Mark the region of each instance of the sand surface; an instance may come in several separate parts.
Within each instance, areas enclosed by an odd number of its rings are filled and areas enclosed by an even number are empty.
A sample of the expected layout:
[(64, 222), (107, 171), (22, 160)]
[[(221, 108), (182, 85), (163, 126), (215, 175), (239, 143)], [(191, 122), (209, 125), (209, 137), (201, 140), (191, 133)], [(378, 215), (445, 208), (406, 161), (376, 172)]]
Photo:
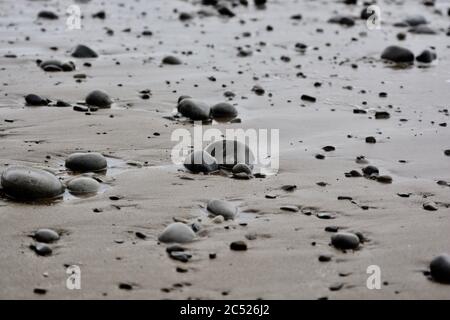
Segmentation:
[[(450, 299), (450, 286), (433, 282), (424, 275), (432, 258), (450, 250), (450, 187), (436, 184), (440, 180), (450, 182), (450, 157), (443, 154), (450, 146), (448, 123), (450, 64), (448, 3), (438, 1), (435, 7), (424, 7), (420, 1), (379, 1), (383, 23), (380, 30), (368, 30), (363, 19), (350, 28), (326, 22), (337, 13), (359, 17), (362, 7), (332, 1), (269, 0), (266, 9), (236, 7), (234, 18), (198, 16), (199, 10), (213, 10), (194, 1), (94, 1), (79, 5), (83, 13), (82, 30), (66, 30), (65, 10), (73, 1), (4, 1), (0, 1), (0, 171), (13, 164), (48, 167), (67, 180), (64, 159), (76, 151), (98, 151), (108, 157), (109, 167), (101, 193), (91, 198), (68, 197), (49, 205), (33, 205), (0, 198), (0, 298), (51, 299), (197, 299), (381, 299)], [(168, 120), (179, 96), (185, 93), (208, 103), (225, 102), (224, 91), (233, 91), (241, 123), (208, 125), (215, 128), (280, 129), (280, 169), (276, 175), (248, 180), (237, 180), (219, 175), (195, 175), (171, 163), (170, 152), (175, 143), (169, 139), (176, 128), (193, 129), (190, 123)], [(198, 240), (186, 246), (193, 256), (189, 263), (172, 261), (156, 238), (175, 217), (201, 222), (203, 230)], [(115, 102), (112, 108), (86, 114), (67, 108), (25, 106), (24, 96), (30, 93), (75, 104), (96, 88), (107, 91)], [(379, 59), (384, 47), (396, 43), (417, 53), (433, 45), (439, 59), (426, 69), (416, 65), (403, 69), (392, 68)], [(324, 230), (327, 226), (339, 226), (342, 230), (362, 233), (367, 240), (358, 251), (344, 253), (329, 246), (331, 233)], [(33, 240), (28, 236), (41, 227), (64, 231), (51, 257), (39, 257), (28, 247)], [(213, 198), (229, 200), (240, 207), (237, 219), (214, 225), (205, 212), (206, 201)], [(364, 178), (346, 178), (344, 173), (364, 167), (354, 161), (360, 154), (394, 180), (388, 185)], [(434, 35), (415, 35), (392, 25), (410, 14), (423, 14), (438, 32)], [(78, 68), (73, 72), (45, 73), (34, 61), (50, 59), (73, 60)], [(75, 264), (81, 267), (81, 290), (67, 290), (65, 266)], [(366, 288), (367, 266), (379, 265), (383, 284), (379, 291)], [(98, 52), (99, 58), (85, 60), (69, 57), (76, 44), (86, 44)], [(183, 60), (183, 65), (161, 66), (161, 59), (170, 53)], [(58, 13), (59, 20), (36, 19), (38, 12), (45, 9)], [(245, 252), (230, 251), (229, 244), (244, 239), (249, 247)], [(249, 57), (237, 57), (238, 47), (248, 46), (254, 53)], [(429, 199), (438, 204), (438, 211), (425, 211), (422, 204)], [(179, 12), (191, 12), (195, 18), (184, 23), (178, 19)], [(283, 205), (297, 205), (303, 209), (296, 213), (279, 210)], [(389, 111), (390, 119), (375, 120), (374, 111)], [(256, 83), (267, 91), (262, 97), (254, 94), (251, 90)], [(302, 93), (317, 97), (316, 104), (299, 100)], [(297, 41), (309, 45), (305, 53), (294, 51)], [(147, 101), (140, 98), (139, 91), (150, 88), (152, 95)], [(322, 212), (336, 216), (333, 220), (320, 219), (314, 214)], [(331, 262), (318, 262), (320, 254), (333, 254)], [(106, 11), (106, 20), (90, 17), (101, 9)], [(298, 186), (294, 192), (284, 192), (280, 187), (290, 184)], [(73, 75), (83, 73), (88, 77), (79, 84)], [(406, 41), (396, 40), (397, 32), (406, 32)], [(33, 293), (35, 287), (48, 290), (44, 296)], [(375, 136), (377, 144), (365, 143), (366, 136)], [(321, 148), (328, 145), (336, 146), (334, 152), (324, 152)], [(119, 289), (121, 283), (132, 284), (133, 290)], [(303, 14), (300, 22), (289, 18), (295, 13)], [(367, 114), (353, 114), (355, 108), (367, 109)], [(352, 197), (353, 201), (338, 200), (339, 195)], [(145, 29), (153, 32), (153, 36), (140, 36)], [(340, 291), (329, 290), (335, 284), (342, 284)], [(106, 28), (114, 29), (114, 36), (106, 35)], [(325, 160), (315, 159), (317, 153), (325, 154)], [(136, 237), (135, 232), (145, 233), (146, 239)], [(267, 199), (265, 194), (276, 194), (277, 199)], [(217, 259), (209, 259), (209, 253), (217, 253)], [(282, 56), (291, 57), (289, 62), (281, 61)], [(387, 98), (379, 97), (379, 92), (387, 92)], [(397, 193), (411, 193), (407, 199)], [(177, 272), (178, 265), (188, 272)], [(324, 188), (316, 182), (327, 182)], [(115, 202), (110, 196), (121, 196)]]

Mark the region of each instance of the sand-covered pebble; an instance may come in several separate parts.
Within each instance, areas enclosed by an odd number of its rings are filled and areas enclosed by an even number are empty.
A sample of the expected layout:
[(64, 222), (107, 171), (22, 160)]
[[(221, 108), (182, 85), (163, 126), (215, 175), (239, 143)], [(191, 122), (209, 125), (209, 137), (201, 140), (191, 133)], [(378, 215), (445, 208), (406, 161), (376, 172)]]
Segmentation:
[(234, 219), (238, 211), (236, 207), (234, 205), (227, 201), (216, 199), (212, 199), (214, 200), (210, 200), (207, 204), (207, 210), (213, 215), (219, 215), (224, 216), (225, 220), (229, 220)]
[(194, 232), (190, 227), (183, 223), (177, 222), (169, 225), (165, 229), (159, 236), (158, 240), (165, 243), (185, 243), (192, 242), (196, 236)]
[(97, 193), (100, 187), (100, 183), (94, 179), (89, 177), (78, 177), (71, 180), (67, 183), (67, 189), (73, 194), (78, 195), (89, 194), (93, 194)]
[(59, 179), (51, 173), (45, 170), (22, 166), (16, 166), (6, 169), (1, 176), (1, 185), (5, 193), (12, 198), (20, 200), (40, 200), (56, 198), (62, 194), (65, 188)]
[(88, 153), (73, 153), (66, 159), (65, 164), (66, 168), (76, 172), (94, 172), (103, 171), (107, 169), (107, 161), (105, 157), (101, 154), (97, 152), (90, 152)]

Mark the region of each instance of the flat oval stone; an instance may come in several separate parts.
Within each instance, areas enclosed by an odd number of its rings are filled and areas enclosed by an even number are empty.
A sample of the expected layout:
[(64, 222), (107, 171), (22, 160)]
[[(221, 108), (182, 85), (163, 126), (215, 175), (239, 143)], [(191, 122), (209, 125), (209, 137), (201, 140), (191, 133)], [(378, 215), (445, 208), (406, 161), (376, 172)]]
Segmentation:
[(47, 244), (41, 243), (37, 243), (32, 247), (36, 254), (37, 254), (41, 256), (48, 256), (52, 254), (52, 249)]
[(442, 254), (432, 260), (430, 264), (430, 268), (431, 276), (437, 281), (443, 283), (450, 284), (450, 255), (448, 254)]
[(73, 52), (72, 51), (72, 56), (78, 58), (97, 58), (98, 56), (98, 55), (95, 51), (88, 47), (84, 45), (77, 45)]
[(398, 46), (393, 45), (395, 46), (390, 46), (386, 48), (383, 52), (381, 56), (382, 59), (384, 59), (399, 63), (409, 63), (414, 61), (414, 54), (408, 49)]
[(339, 232), (333, 235), (332, 234), (331, 241), (332, 245), (337, 248), (342, 250), (353, 249), (353, 250), (358, 248), (360, 243), (360, 240), (358, 236), (352, 233), (343, 232)]
[(67, 187), (69, 191), (73, 194), (92, 194), (97, 193), (100, 187), (100, 183), (94, 179), (89, 177), (78, 177), (71, 180), (67, 183)]
[(177, 65), (182, 64), (182, 62), (178, 57), (172, 56), (167, 56), (163, 58), (162, 61), (163, 64), (173, 65)]
[(96, 152), (90, 153), (73, 153), (66, 159), (65, 164), (66, 168), (76, 172), (94, 172), (106, 170), (107, 166), (107, 161), (105, 157), (101, 154)]
[(251, 167), (255, 164), (255, 158), (252, 152), (248, 146), (236, 140), (220, 140), (212, 143), (205, 148), (205, 151), (212, 155), (212, 156), (216, 158), (219, 165), (226, 168), (231, 169), (238, 163), (243, 163)]
[(33, 236), (36, 241), (43, 243), (51, 243), (56, 241), (59, 240), (60, 236), (59, 235), (56, 231), (49, 229), (38, 229), (34, 234), (34, 236)]
[(48, 99), (44, 98), (41, 97), (35, 94), (28, 94), (25, 98), (26, 104), (30, 106), (46, 106), (48, 105), (50, 101)]
[(62, 194), (65, 188), (59, 179), (51, 173), (45, 170), (22, 166), (15, 166), (7, 169), (1, 174), (1, 186), (3, 187), (3, 191), (10, 197), (20, 200), (39, 200), (56, 198)]
[(426, 19), (421, 15), (412, 15), (407, 17), (402, 21), (405, 23), (410, 26), (416, 26), (428, 23)]
[(113, 102), (112, 100), (107, 93), (100, 90), (94, 90), (88, 94), (85, 100), (86, 104), (93, 106), (96, 106), (100, 108), (110, 108), (110, 107)]
[(223, 216), (226, 220), (233, 220), (236, 215), (238, 211), (236, 207), (230, 203), (226, 201), (222, 200), (214, 199), (208, 202), (207, 206), (207, 210), (211, 213), (216, 216), (219, 215)]
[(190, 227), (183, 223), (177, 222), (173, 223), (166, 227), (159, 237), (158, 240), (165, 243), (186, 243), (190, 242), (194, 240), (196, 236), (194, 232)]
[(238, 113), (235, 107), (232, 105), (228, 103), (224, 102), (216, 104), (215, 105), (211, 107), (211, 111), (210, 114), (213, 119), (220, 122), (227, 122), (237, 117)]
[(180, 101), (177, 107), (178, 111), (184, 116), (191, 119), (191, 120), (198, 121), (208, 120), (210, 116), (210, 107), (206, 104), (200, 101), (193, 99), (189, 98), (185, 98)]
[(55, 13), (51, 11), (45, 10), (38, 12), (38, 18), (51, 20), (55, 20), (58, 19), (58, 15)]
[(190, 171), (196, 173), (202, 172), (204, 173), (208, 173), (216, 171), (220, 168), (217, 163), (217, 160), (208, 153), (204, 151), (195, 151), (188, 155), (183, 165)]

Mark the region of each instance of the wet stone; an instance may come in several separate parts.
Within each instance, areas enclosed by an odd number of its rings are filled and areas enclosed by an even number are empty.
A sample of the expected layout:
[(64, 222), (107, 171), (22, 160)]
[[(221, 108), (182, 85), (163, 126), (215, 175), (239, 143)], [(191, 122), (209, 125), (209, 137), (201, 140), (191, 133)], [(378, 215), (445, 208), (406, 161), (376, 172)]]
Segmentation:
[(379, 175), (381, 176), (377, 176), (376, 180), (381, 183), (388, 184), (392, 183), (393, 180), (391, 176), (387, 175)]
[(59, 18), (57, 14), (51, 11), (43, 10), (38, 13), (38, 18), (50, 20), (57, 20)]
[(78, 177), (71, 180), (67, 183), (67, 187), (70, 192), (71, 193), (77, 195), (89, 194), (93, 194), (97, 193), (100, 187), (100, 183), (94, 179), (89, 177)]
[(238, 113), (235, 107), (232, 105), (228, 103), (224, 102), (216, 104), (215, 105), (211, 107), (210, 114), (211, 117), (215, 120), (219, 122), (227, 122), (237, 117)]
[(56, 241), (59, 240), (60, 236), (59, 235), (56, 231), (49, 229), (39, 229), (34, 233), (33, 237), (37, 242), (44, 243), (51, 243)]
[(205, 148), (205, 151), (212, 155), (212, 156), (216, 158), (217, 162), (220, 166), (231, 170), (235, 165), (239, 163), (243, 163), (249, 166), (253, 166), (255, 162), (255, 158), (253, 153), (247, 145), (236, 140), (220, 140), (212, 143)]
[(234, 219), (238, 211), (236, 207), (227, 201), (214, 199), (209, 201), (207, 205), (207, 209), (211, 214), (215, 215), (219, 215), (223, 216), (225, 220), (229, 220)]
[(430, 63), (436, 59), (437, 57), (435, 53), (430, 50), (426, 49), (427, 50), (422, 51), (422, 53), (416, 57), (416, 59), (418, 62), (425, 63)]
[(188, 155), (184, 163), (185, 168), (194, 173), (201, 173), (199, 172), (208, 173), (213, 172), (218, 170), (219, 168), (217, 160), (208, 153), (204, 151), (195, 151)]
[(246, 251), (247, 249), (247, 244), (243, 241), (235, 241), (230, 244), (230, 249), (234, 251)]
[(377, 167), (370, 165), (362, 169), (363, 173), (368, 176), (377, 175), (379, 174), (379, 169)]
[(101, 154), (96, 152), (89, 153), (73, 153), (66, 159), (65, 163), (65, 167), (75, 172), (96, 172), (103, 171), (107, 169), (107, 161), (105, 157)]
[(248, 175), (250, 175), (252, 174), (252, 170), (247, 164), (243, 163), (239, 163), (234, 166), (233, 165), (232, 172), (234, 174), (239, 174), (244, 173)]
[(182, 115), (194, 121), (199, 121), (208, 120), (210, 117), (210, 108), (207, 104), (197, 100), (190, 98), (181, 99), (177, 107), (178, 112)]
[(334, 247), (338, 249), (345, 250), (351, 249), (353, 250), (358, 248), (360, 243), (360, 240), (358, 236), (352, 233), (343, 232), (339, 232), (331, 236), (331, 242)]
[(25, 98), (26, 104), (29, 106), (47, 106), (50, 102), (50, 100), (41, 97), (35, 94), (28, 94)]
[(91, 106), (95, 106), (101, 108), (110, 108), (110, 107), (113, 102), (112, 100), (106, 92), (99, 90), (94, 90), (87, 95), (85, 99), (86, 104)]
[(405, 48), (397, 46), (393, 45), (395, 46), (390, 46), (386, 48), (383, 52), (381, 56), (382, 59), (389, 60), (398, 63), (410, 63), (414, 61), (414, 54), (409, 50)]
[(432, 201), (426, 201), (423, 205), (423, 209), (427, 210), (428, 211), (437, 211), (438, 209), (437, 204)]
[(52, 250), (47, 244), (41, 243), (38, 242), (33, 245), (30, 246), (33, 251), (38, 255), (43, 256), (48, 256), (52, 254)]
[(29, 201), (51, 199), (62, 195), (64, 191), (64, 187), (60, 180), (53, 174), (45, 170), (21, 166), (16, 166), (6, 169), (1, 176), (1, 185), (5, 194), (15, 199)]
[(185, 243), (192, 242), (196, 236), (194, 232), (190, 227), (185, 224), (179, 222), (175, 222), (166, 227), (159, 237), (158, 240), (164, 243)]
[(84, 45), (78, 45), (74, 50), (72, 53), (72, 56), (76, 58), (97, 58), (98, 56), (98, 55), (95, 51), (88, 47)]
[(171, 65), (178, 65), (182, 64), (182, 62), (178, 57), (172, 56), (166, 56), (162, 59), (162, 63), (164, 64)]
[(430, 264), (430, 273), (434, 280), (441, 283), (450, 284), (450, 255), (448, 254), (441, 254), (433, 259)]

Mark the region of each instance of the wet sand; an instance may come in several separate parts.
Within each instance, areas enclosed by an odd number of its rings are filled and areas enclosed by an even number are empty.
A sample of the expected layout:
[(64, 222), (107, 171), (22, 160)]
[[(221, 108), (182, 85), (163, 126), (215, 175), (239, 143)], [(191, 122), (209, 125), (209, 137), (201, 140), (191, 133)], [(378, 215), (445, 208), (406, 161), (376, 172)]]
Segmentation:
[[(450, 159), (443, 151), (450, 149), (448, 123), (450, 68), (447, 4), (426, 7), (417, 1), (397, 5), (381, 0), (382, 30), (368, 30), (363, 19), (350, 28), (326, 22), (337, 13), (358, 16), (363, 7), (328, 1), (270, 1), (265, 9), (237, 7), (233, 18), (198, 16), (198, 10), (212, 9), (190, 1), (114, 1), (79, 4), (83, 14), (82, 30), (66, 30), (64, 11), (73, 1), (22, 1), (0, 1), (0, 78), (0, 172), (8, 165), (25, 165), (51, 168), (63, 179), (69, 178), (63, 163), (72, 152), (93, 151), (104, 153), (109, 163), (102, 192), (91, 198), (67, 197), (49, 205), (33, 205), (0, 198), (0, 298), (99, 299), (224, 299), (448, 299), (450, 287), (430, 280), (425, 274), (433, 257), (450, 251), (448, 232), (450, 226), (449, 187), (436, 184), (439, 180), (450, 182)], [(217, 175), (195, 175), (171, 163), (171, 133), (178, 128), (192, 129), (191, 124), (168, 120), (180, 95), (187, 94), (211, 104), (224, 101), (224, 91), (233, 90), (241, 123), (209, 125), (218, 128), (280, 128), (280, 171), (263, 179), (237, 180)], [(158, 242), (158, 235), (176, 217), (200, 222), (203, 230), (197, 241), (184, 245), (194, 257), (186, 264), (168, 258), (165, 245)], [(116, 101), (111, 109), (101, 109), (88, 115), (62, 107), (25, 107), (24, 96), (30, 93), (75, 104), (96, 88), (106, 91)], [(433, 45), (439, 59), (426, 68), (415, 65), (400, 70), (380, 60), (381, 51), (395, 43), (418, 53)], [(342, 253), (329, 245), (332, 233), (324, 231), (327, 226), (339, 226), (342, 231), (361, 232), (366, 239), (358, 251)], [(49, 257), (38, 256), (28, 247), (33, 240), (28, 236), (41, 227), (64, 231)], [(205, 212), (206, 202), (213, 198), (229, 200), (240, 208), (236, 220), (214, 225)], [(423, 14), (438, 33), (434, 35), (415, 35), (392, 25), (412, 14)], [(365, 178), (346, 178), (344, 173), (365, 167), (354, 160), (361, 155), (394, 181), (389, 185)], [(36, 66), (36, 59), (74, 60), (77, 71), (49, 73)], [(65, 266), (75, 264), (81, 267), (81, 290), (67, 290)], [(375, 264), (381, 268), (382, 287), (379, 291), (366, 289), (367, 267)], [(100, 54), (96, 59), (77, 59), (69, 56), (76, 44), (86, 44)], [(58, 13), (59, 20), (36, 19), (38, 12), (45, 9)], [(160, 66), (162, 57), (175, 54), (184, 64)], [(230, 242), (245, 240), (249, 249), (243, 253), (230, 250)], [(182, 23), (173, 9), (194, 14), (194, 19)], [(253, 56), (239, 58), (237, 48), (249, 45)], [(437, 204), (438, 211), (425, 211), (422, 204), (429, 199)], [(375, 120), (374, 112), (389, 111), (390, 119)], [(267, 92), (259, 97), (250, 90), (258, 83)], [(300, 100), (302, 93), (317, 97), (315, 104)], [(280, 210), (285, 205), (300, 206), (299, 213)], [(106, 11), (106, 20), (90, 17), (101, 9)], [(297, 41), (308, 45), (305, 53), (295, 51)], [(151, 98), (143, 101), (138, 93), (150, 88)], [(320, 254), (332, 254), (331, 262), (318, 262)], [(331, 213), (336, 219), (318, 219), (316, 213)], [(290, 184), (298, 186), (294, 192), (282, 191), (281, 186)], [(77, 84), (74, 74), (87, 74), (87, 79)], [(377, 144), (365, 143), (366, 136), (376, 136)], [(48, 290), (44, 296), (33, 293), (35, 287)], [(398, 31), (408, 34), (403, 42), (396, 39)], [(333, 145), (337, 150), (325, 153), (321, 147)], [(295, 13), (303, 14), (300, 22), (289, 18)], [(367, 109), (367, 114), (353, 114), (355, 108)], [(119, 289), (121, 283), (131, 284), (132, 290)], [(344, 284), (338, 291), (329, 290), (334, 284)], [(153, 36), (140, 36), (145, 29), (152, 31)], [(114, 29), (114, 36), (107, 35), (104, 28)], [(317, 152), (326, 156), (322, 161), (315, 158)], [(136, 236), (136, 231), (146, 235), (145, 240)], [(268, 193), (277, 195), (276, 199), (265, 198)], [(217, 259), (209, 259), (209, 253), (217, 253)], [(139, 162), (144, 166), (129, 165), (129, 161)], [(351, 197), (353, 201), (337, 199), (341, 196)], [(291, 57), (289, 62), (282, 61), (281, 56)], [(397, 194), (410, 193), (407, 199)], [(188, 272), (176, 272), (179, 266)], [(87, 60), (92, 66), (82, 66)]]

